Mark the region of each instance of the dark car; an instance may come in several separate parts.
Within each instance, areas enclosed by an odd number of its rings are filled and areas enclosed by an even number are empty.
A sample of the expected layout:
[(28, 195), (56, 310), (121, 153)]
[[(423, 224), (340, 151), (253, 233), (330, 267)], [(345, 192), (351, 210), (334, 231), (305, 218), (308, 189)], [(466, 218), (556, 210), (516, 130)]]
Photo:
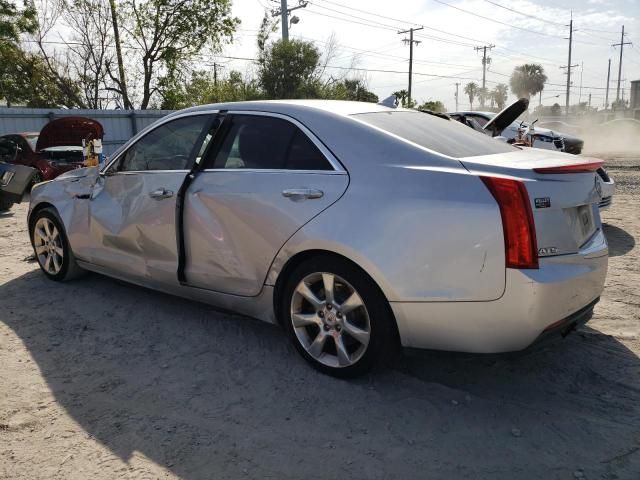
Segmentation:
[(10, 209), (14, 203), (20, 203), (36, 172), (33, 168), (21, 165), (9, 164), (4, 162), (0, 162), (0, 212), (4, 212)]
[(96, 139), (102, 139), (104, 134), (102, 125), (94, 120), (82, 117), (65, 117), (50, 122), (42, 129), (40, 133), (34, 132), (11, 134), (0, 136), (0, 161), (8, 163), (33, 167), (36, 171), (33, 178), (33, 183), (50, 180), (67, 171), (84, 166), (83, 143)]

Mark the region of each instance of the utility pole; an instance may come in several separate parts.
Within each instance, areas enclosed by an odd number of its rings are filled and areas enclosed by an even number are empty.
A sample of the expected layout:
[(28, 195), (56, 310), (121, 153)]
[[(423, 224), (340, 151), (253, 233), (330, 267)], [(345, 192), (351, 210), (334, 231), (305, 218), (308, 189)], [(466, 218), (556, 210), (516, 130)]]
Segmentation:
[(458, 83), (455, 83), (456, 88), (455, 97), (455, 111), (458, 111), (459, 107), (458, 105), (459, 99), (459, 89), (460, 83), (456, 82)]
[[(496, 46), (492, 44), (491, 45), (474, 47), (474, 50), (478, 51), (481, 50), (483, 51), (483, 57), (482, 59), (483, 71), (482, 85), (483, 93), (486, 89), (486, 72), (487, 64), (491, 64), (491, 57), (487, 58), (487, 49), (490, 50)], [(484, 107), (485, 105), (485, 95), (483, 94), (480, 98), (481, 102), (481, 106)]]
[(217, 68), (218, 64), (214, 62), (213, 64), (214, 72), (214, 86), (217, 86)]
[(271, 11), (272, 17), (281, 16), (282, 41), (289, 41), (288, 26), (288, 17), (291, 12), (298, 9), (304, 8), (310, 3), (306, 0), (299, 0), (297, 7), (288, 8), (287, 4), (287, 0), (281, 0), (281, 4), (280, 9), (275, 9)]
[(608, 103), (609, 97), (610, 80), (611, 64), (611, 59), (609, 59), (608, 62), (608, 66), (607, 81), (606, 88), (605, 107), (605, 111), (609, 106), (609, 101)]
[(570, 102), (571, 72), (571, 69), (579, 66), (571, 64), (572, 56), (572, 35), (574, 30), (573, 27), (573, 21), (571, 18), (569, 26), (569, 43), (568, 62), (567, 66), (559, 67), (562, 69), (566, 68), (567, 70), (566, 98), (565, 107), (565, 113), (568, 117), (569, 112)]
[(618, 75), (617, 86), (616, 101), (620, 100), (620, 89), (622, 70), (623, 51), (624, 45), (632, 45), (632, 42), (625, 42), (624, 39), (625, 34), (624, 31), (624, 24), (622, 27), (621, 40), (619, 44), (613, 44), (612, 47), (620, 46), (619, 70)]
[(412, 90), (412, 74), (413, 52), (413, 48), (414, 44), (417, 45), (422, 42), (413, 39), (413, 35), (414, 31), (418, 31), (423, 29), (422, 25), (421, 27), (417, 28), (411, 28), (407, 30), (403, 31), (399, 31), (398, 34), (404, 34), (409, 33), (409, 39), (403, 39), (403, 43), (407, 44), (408, 42), (410, 48), (409, 67), (408, 88), (408, 92), (407, 99), (408, 97), (407, 106), (410, 108), (412, 104), (411, 96)]
[(583, 78), (584, 62), (581, 62), (580, 80), (579, 95), (579, 103), (581, 103), (582, 94), (583, 84)]

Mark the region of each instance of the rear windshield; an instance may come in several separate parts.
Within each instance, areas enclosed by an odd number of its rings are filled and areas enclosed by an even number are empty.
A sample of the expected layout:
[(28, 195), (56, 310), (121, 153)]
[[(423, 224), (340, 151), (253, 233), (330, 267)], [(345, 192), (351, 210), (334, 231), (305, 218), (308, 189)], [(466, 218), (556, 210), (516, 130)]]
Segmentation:
[(511, 152), (517, 149), (516, 148), (463, 125), (456, 121), (446, 120), (436, 116), (416, 111), (390, 111), (359, 114), (352, 115), (356, 118), (412, 142), (441, 154), (457, 158)]

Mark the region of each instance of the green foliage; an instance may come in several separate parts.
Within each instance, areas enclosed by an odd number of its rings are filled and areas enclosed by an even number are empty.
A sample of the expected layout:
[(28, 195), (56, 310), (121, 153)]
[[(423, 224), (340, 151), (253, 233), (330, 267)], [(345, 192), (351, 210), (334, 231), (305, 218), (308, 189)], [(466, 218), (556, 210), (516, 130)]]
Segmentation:
[(409, 103), (408, 95), (408, 91), (404, 89), (392, 93), (394, 94), (400, 105), (404, 108), (416, 108), (417, 102), (413, 99)]
[(378, 96), (372, 92), (367, 90), (366, 86), (360, 79), (345, 79), (325, 88), (322, 94), (322, 98), (340, 100), (346, 100), (367, 102), (378, 103)]
[(4, 98), (8, 106), (14, 103), (22, 103), (29, 107), (37, 107), (44, 108), (65, 106), (69, 108), (80, 107), (73, 99), (79, 96), (80, 90), (77, 83), (67, 77), (53, 78), (48, 67), (40, 55), (26, 52), (14, 45), (3, 43), (0, 47), (0, 96)]
[(255, 80), (245, 80), (239, 71), (231, 71), (226, 78), (214, 79), (213, 72), (201, 71), (195, 71), (188, 82), (181, 82), (175, 79), (171, 80), (164, 79), (160, 91), (162, 98), (161, 109), (179, 109), (197, 105), (224, 102), (252, 100), (260, 99), (262, 96)]
[(219, 48), (221, 44), (232, 39), (233, 34), (240, 21), (231, 15), (231, 0), (148, 0), (141, 4), (134, 0), (126, 0), (121, 10), (123, 27), (142, 50), (142, 95), (141, 108), (147, 108), (153, 94), (160, 89), (158, 71), (161, 69), (167, 71), (165, 78), (170, 78), (206, 46), (214, 50)]
[(430, 100), (423, 103), (420, 106), (416, 107), (420, 110), (427, 110), (439, 113), (443, 113), (446, 111), (445, 106), (442, 102), (438, 100), (434, 101), (435, 100)]
[(508, 89), (507, 85), (503, 84), (499, 84), (494, 87), (491, 93), (492, 105), (493, 106), (494, 101), (499, 111), (505, 108), (506, 102), (508, 98)]
[(313, 43), (297, 40), (284, 41), (280, 40), (265, 46), (259, 57), (258, 81), (266, 97), (273, 99), (298, 98), (318, 98), (320, 86), (315, 75), (320, 61), (320, 53)]
[(526, 64), (516, 67), (515, 67), (510, 79), (511, 91), (519, 97), (527, 98), (540, 92), (544, 89), (544, 85), (547, 80), (547, 77), (542, 66), (538, 64)]
[(468, 95), (471, 110), (473, 110), (473, 102), (476, 97), (478, 93), (479, 88), (477, 84), (474, 82), (469, 82), (471, 83), (466, 84), (464, 89), (464, 93)]
[(31, 33), (35, 32), (37, 25), (36, 12), (31, 3), (25, 2), (25, 8), (19, 10), (15, 3), (9, 0), (0, 0), (0, 44), (17, 43), (20, 33)]

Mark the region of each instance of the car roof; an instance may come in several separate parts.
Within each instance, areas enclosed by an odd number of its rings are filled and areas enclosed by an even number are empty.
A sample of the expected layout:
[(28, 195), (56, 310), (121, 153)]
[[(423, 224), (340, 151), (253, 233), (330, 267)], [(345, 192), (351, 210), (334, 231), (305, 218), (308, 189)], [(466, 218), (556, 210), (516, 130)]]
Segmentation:
[(405, 109), (399, 108), (395, 109), (373, 103), (367, 102), (332, 100), (268, 100), (264, 101), (250, 101), (232, 102), (204, 105), (190, 108), (179, 111), (182, 113), (193, 112), (205, 110), (255, 110), (286, 114), (291, 114), (305, 110), (311, 110), (320, 111), (343, 116), (347, 116), (356, 114), (378, 112), (401, 111)]
[(473, 114), (486, 116), (490, 117), (491, 115), (495, 115), (495, 113), (494, 112), (476, 111), (457, 111), (455, 112), (450, 112), (447, 114), (452, 115), (454, 114), (471, 115)]

